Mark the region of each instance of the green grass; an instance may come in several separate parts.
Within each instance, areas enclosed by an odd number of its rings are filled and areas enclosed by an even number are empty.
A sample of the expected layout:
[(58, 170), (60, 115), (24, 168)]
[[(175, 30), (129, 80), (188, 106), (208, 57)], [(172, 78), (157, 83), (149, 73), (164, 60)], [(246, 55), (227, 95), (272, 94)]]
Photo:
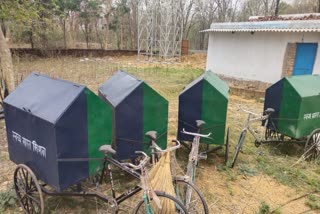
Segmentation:
[(17, 197), (13, 187), (12, 187), (7, 190), (8, 191), (2, 192), (0, 192), (0, 213), (5, 212), (6, 209), (15, 207), (17, 204)]
[(309, 195), (306, 201), (305, 200), (305, 204), (313, 210), (320, 210), (320, 196), (313, 195)]
[[(218, 173), (223, 181), (219, 184), (225, 187), (223, 191), (227, 192), (227, 199), (228, 203), (223, 204), (223, 196), (219, 199), (219, 194), (216, 196), (212, 189), (216, 188), (216, 181), (212, 180), (212, 188), (201, 187), (201, 181), (205, 181), (209, 175), (204, 174), (203, 177), (198, 177), (199, 181), (199, 185), (209, 199), (208, 203), (209, 207), (213, 206), (217, 206), (221, 209), (228, 205), (230, 197), (236, 197), (237, 193), (233, 187), (244, 177), (253, 177), (260, 174), (267, 175), (284, 185), (292, 188), (302, 193), (315, 190), (320, 188), (319, 175), (320, 177), (320, 160), (313, 162), (302, 162), (292, 167), (302, 153), (303, 149), (303, 145), (292, 143), (288, 143), (264, 145), (258, 148), (254, 146), (254, 139), (248, 132), (244, 146), (239, 155), (235, 168), (231, 169), (225, 166), (222, 162), (224, 149), (218, 151), (217, 155), (210, 154), (206, 163), (208, 174)], [(155, 66), (151, 65), (138, 67), (127, 63), (113, 63), (112, 61), (91, 59), (86, 62), (80, 62), (80, 58), (64, 57), (60, 58), (37, 58), (15, 59), (15, 70), (19, 78), (24, 78), (32, 71), (39, 71), (44, 74), (82, 84), (88, 86), (92, 91), (96, 92), (100, 84), (101, 84), (119, 69), (123, 69), (143, 80), (163, 96), (169, 101), (169, 140), (176, 136), (178, 108), (178, 96), (185, 86), (199, 76), (204, 70), (196, 68), (196, 69), (185, 66), (176, 67), (171, 65), (165, 66)], [(257, 112), (261, 112), (263, 104), (262, 100), (241, 100), (231, 97), (229, 101), (228, 117), (227, 121), (228, 125), (231, 129), (230, 138), (230, 147), (229, 160), (232, 158), (238, 138), (247, 115), (236, 110), (237, 105), (241, 104), (247, 109)], [(49, 198), (46, 202), (46, 206), (55, 212), (65, 209), (69, 207), (82, 210), (84, 214), (88, 209), (95, 209), (95, 201), (91, 202), (87, 205), (78, 199), (67, 199), (63, 198)], [(267, 199), (260, 199), (266, 201), (260, 204), (259, 213), (267, 213), (270, 209)], [(188, 153), (185, 149), (181, 149), (177, 157), (179, 161), (185, 161)], [(308, 199), (305, 204), (310, 207), (316, 208), (319, 201), (317, 200)], [(115, 171), (115, 178), (121, 181), (125, 181), (126, 177)], [(126, 189), (130, 183), (119, 185), (120, 190)], [(7, 157), (1, 154), (1, 158), (7, 161)], [(231, 207), (228, 213), (233, 212)], [(182, 162), (183, 168), (186, 163)], [(238, 206), (236, 203), (231, 206)]]
[[(257, 157), (256, 162), (257, 160), (256, 166), (257, 170), (270, 176), (274, 178), (281, 183), (285, 185), (293, 187), (301, 190), (302, 189), (312, 191), (310, 190), (320, 189), (319, 176), (312, 170), (315, 166), (309, 163), (304, 163), (305, 165), (300, 165), (292, 167), (296, 160), (295, 158), (289, 157), (285, 157), (272, 154), (266, 153)], [(306, 168), (305, 164), (310, 166), (310, 169)]]
[(264, 201), (262, 201), (260, 205), (258, 213), (257, 211), (256, 214), (269, 214), (270, 212), (270, 206)]

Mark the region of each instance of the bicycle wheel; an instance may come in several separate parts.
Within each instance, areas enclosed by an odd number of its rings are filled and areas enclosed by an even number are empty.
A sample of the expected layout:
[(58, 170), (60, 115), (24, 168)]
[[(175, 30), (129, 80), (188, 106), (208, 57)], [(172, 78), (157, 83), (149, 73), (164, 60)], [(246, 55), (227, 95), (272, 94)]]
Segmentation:
[[(155, 191), (156, 195), (159, 197), (162, 208), (163, 209), (159, 209), (156, 204), (152, 201), (148, 204), (142, 199), (137, 205), (135, 208), (133, 213), (136, 214), (143, 213), (143, 214), (147, 213), (149, 214), (150, 209), (151, 209), (153, 214), (161, 214), (172, 213), (187, 214), (188, 212), (185, 206), (176, 198), (163, 192)], [(169, 203), (174, 203), (174, 210), (167, 210), (166, 208), (166, 204), (171, 204)]]
[(236, 151), (233, 159), (231, 164), (231, 168), (235, 167), (234, 166), (240, 151), (243, 145), (244, 140), (247, 132), (247, 130), (243, 130), (240, 135), (236, 148)]
[[(200, 192), (193, 184), (182, 179), (176, 178), (173, 181), (174, 186), (175, 190), (176, 196), (185, 206), (187, 209), (189, 213), (202, 213), (207, 214), (209, 213), (208, 208), (208, 206), (204, 198)], [(188, 205), (186, 202), (186, 193), (187, 189), (191, 189), (192, 193), (190, 202)]]

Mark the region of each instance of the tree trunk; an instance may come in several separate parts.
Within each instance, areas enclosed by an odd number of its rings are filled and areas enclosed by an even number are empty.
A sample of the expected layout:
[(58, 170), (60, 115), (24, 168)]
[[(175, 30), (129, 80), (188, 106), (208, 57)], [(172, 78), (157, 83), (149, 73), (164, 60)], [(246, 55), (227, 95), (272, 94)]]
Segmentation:
[(264, 0), (264, 10), (265, 14), (264, 12), (265, 16), (268, 16), (269, 14), (268, 15), (269, 11), (269, 4), (268, 0)]
[(85, 24), (85, 36), (87, 49), (89, 49), (89, 35), (88, 24)]
[(1, 21), (1, 26), (2, 32), (4, 36), (5, 38), (6, 36), (6, 29), (5, 24), (3, 18)]
[(67, 49), (66, 34), (66, 21), (64, 17), (63, 22), (63, 27), (64, 41), (64, 48)]
[(276, 0), (275, 11), (275, 15), (277, 18), (279, 11), (279, 6), (280, 0)]
[(2, 89), (3, 91), (7, 90), (8, 92), (9, 93), (13, 91), (15, 87), (15, 83), (14, 72), (11, 54), (10, 50), (7, 45), (6, 42), (6, 41), (1, 28), (0, 29), (0, 64), (1, 74), (1, 78), (5, 78), (4, 79), (5, 86), (1, 86), (6, 88)]
[(96, 36), (100, 45), (100, 48), (103, 50), (105, 46), (103, 39), (99, 34), (98, 27), (98, 22), (96, 19), (95, 24), (95, 26)]

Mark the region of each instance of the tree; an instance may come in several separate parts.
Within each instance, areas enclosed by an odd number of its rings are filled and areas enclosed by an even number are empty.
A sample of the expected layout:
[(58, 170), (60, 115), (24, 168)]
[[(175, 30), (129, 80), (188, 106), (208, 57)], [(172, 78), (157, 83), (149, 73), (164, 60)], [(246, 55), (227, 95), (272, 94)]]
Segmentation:
[(90, 36), (92, 32), (93, 28), (93, 23), (98, 20), (95, 20), (101, 18), (100, 15), (100, 11), (99, 11), (101, 4), (99, 1), (100, 0), (82, 0), (80, 4), (80, 22), (81, 26), (80, 26), (84, 33), (86, 42), (87, 48), (89, 48), (89, 44)]
[(294, 0), (293, 5), (292, 3), (293, 8), (293, 12), (296, 13), (308, 13), (317, 12), (319, 6), (318, 1), (314, 0)]
[(130, 8), (128, 7), (127, 0), (119, 0), (119, 2), (118, 0), (113, 8), (112, 7), (111, 14), (111, 20), (109, 24), (109, 29), (113, 31), (116, 34), (117, 46), (118, 49), (122, 49), (123, 41), (124, 41), (125, 21), (126, 20), (125, 17), (130, 14)]
[(191, 27), (193, 23), (193, 19), (196, 14), (196, 11), (194, 11), (195, 1), (196, 0), (189, 0), (185, 1), (180, 1), (180, 9), (183, 15), (182, 16), (182, 22), (183, 36), (184, 38), (188, 38), (188, 35)]
[(66, 26), (66, 22), (69, 16), (70, 12), (75, 11), (75, 12), (79, 12), (80, 10), (80, 6), (81, 0), (56, 0), (55, 5), (55, 15), (59, 17), (60, 24), (62, 25), (63, 33), (64, 46), (65, 50), (67, 47), (66, 30), (67, 32)]
[(275, 11), (275, 16), (278, 16), (279, 10), (279, 8), (280, 0), (276, 0)]
[[(201, 28), (198, 30), (203, 30), (209, 28), (211, 23), (216, 19), (215, 15), (218, 8), (217, 4), (213, 1), (201, 0), (203, 1), (198, 1), (196, 4), (196, 15), (194, 23), (197, 23), (197, 27)], [(197, 43), (197, 47), (201, 50), (205, 48), (205, 40), (208, 35), (205, 33), (196, 33)]]
[(239, 0), (214, 0), (217, 6), (217, 17), (219, 22), (227, 22), (234, 21), (239, 2)]
[[(2, 0), (0, 6), (0, 20), (13, 20), (23, 22), (29, 21), (33, 18), (37, 16), (36, 10), (33, 6), (33, 1), (29, 0), (22, 1), (16, 0)], [(9, 93), (14, 90), (15, 86), (15, 76), (13, 66), (11, 53), (9, 47), (7, 46), (6, 39), (1, 28), (0, 29), (0, 69), (2, 82), (5, 83), (1, 86), (3, 91)]]

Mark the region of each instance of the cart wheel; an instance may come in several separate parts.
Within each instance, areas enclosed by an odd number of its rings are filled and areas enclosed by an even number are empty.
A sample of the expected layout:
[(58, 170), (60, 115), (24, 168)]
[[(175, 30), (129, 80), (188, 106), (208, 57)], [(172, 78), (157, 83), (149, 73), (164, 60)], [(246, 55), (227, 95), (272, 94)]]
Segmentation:
[(229, 155), (229, 145), (230, 133), (230, 129), (228, 126), (226, 139), (225, 146), (225, 157), (224, 155), (225, 159), (225, 164), (227, 164)]
[(14, 173), (14, 184), (16, 193), (21, 206), (23, 209), (25, 213), (38, 213), (43, 214), (44, 210), (44, 204), (42, 192), (40, 186), (36, 177), (30, 168), (23, 164), (19, 164), (16, 169)]
[(306, 142), (305, 148), (304, 150), (305, 154), (305, 158), (309, 160), (311, 160), (315, 159), (320, 156), (320, 129), (316, 129), (310, 134)]

